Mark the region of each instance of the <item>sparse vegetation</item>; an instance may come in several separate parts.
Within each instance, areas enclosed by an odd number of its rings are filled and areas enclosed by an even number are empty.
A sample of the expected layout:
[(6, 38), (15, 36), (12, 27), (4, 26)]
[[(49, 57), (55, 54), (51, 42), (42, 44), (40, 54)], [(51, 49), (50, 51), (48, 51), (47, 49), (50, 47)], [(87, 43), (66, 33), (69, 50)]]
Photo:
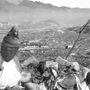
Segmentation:
[[(37, 58), (42, 61), (43, 60), (56, 60), (57, 55), (58, 56), (62, 56), (61, 57), (65, 58), (68, 53), (70, 49), (71, 48), (66, 49), (65, 46), (68, 45), (72, 45), (74, 44), (76, 39), (77, 39), (78, 33), (74, 31), (65, 30), (64, 33), (59, 32), (56, 30), (49, 30), (47, 31), (48, 30), (44, 31), (33, 32), (27, 32), (28, 36), (27, 38), (27, 34), (23, 39), (24, 39), (23, 41), (27, 40), (27, 44), (28, 42), (33, 40), (34, 41), (37, 39), (40, 40), (39, 43), (41, 46), (39, 47), (38, 42), (35, 42), (36, 43), (32, 46), (37, 46), (38, 48), (39, 49), (33, 49), (34, 51), (33, 55)], [(85, 54), (88, 52), (86, 51), (90, 52), (87, 50), (90, 50), (89, 45), (90, 47), (89, 38), (90, 38), (89, 34), (85, 34), (83, 33), (78, 41), (76, 45), (72, 51), (72, 53), (74, 53), (77, 55), (73, 56), (72, 60), (73, 59), (77, 61), (85, 66), (89, 66), (88, 67), (90, 66), (88, 64), (90, 63), (86, 63), (89, 61), (90, 56)], [(23, 37), (22, 34), (21, 37)], [(84, 63), (81, 62), (84, 61)], [(46, 49), (45, 47), (46, 45)], [(30, 47), (30, 44), (29, 45)]]

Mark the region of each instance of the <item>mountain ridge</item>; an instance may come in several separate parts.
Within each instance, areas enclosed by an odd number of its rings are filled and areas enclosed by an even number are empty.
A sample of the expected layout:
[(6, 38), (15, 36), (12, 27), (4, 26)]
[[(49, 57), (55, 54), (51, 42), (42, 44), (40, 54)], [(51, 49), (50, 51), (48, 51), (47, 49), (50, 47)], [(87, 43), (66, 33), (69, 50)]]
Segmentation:
[(11, 6), (9, 5), (14, 6), (12, 5), (17, 6), (23, 6), (28, 7), (32, 8), (30, 7), (35, 8), (43, 8), (41, 7), (48, 9), (48, 8), (51, 9), (49, 8), (54, 9), (61, 9), (65, 10), (70, 9), (84, 9), (82, 10), (90, 9), (90, 8), (79, 8), (77, 7), (73, 8), (65, 6), (63, 6), (59, 7), (48, 3), (46, 4), (42, 2), (38, 1), (35, 1), (35, 2), (31, 0), (30, 1), (28, 0), (23, 0), (21, 1), (17, 4), (16, 4), (13, 2), (6, 0), (0, 0), (0, 5), (1, 7), (2, 3), (7, 6)]
[(18, 4), (17, 5), (13, 3), (11, 3), (6, 0), (0, 0), (0, 12), (1, 18), (0, 16), (0, 21), (8, 21), (18, 23), (22, 23), (24, 22), (29, 23), (31, 21), (35, 21), (35, 22), (47, 20), (53, 20), (57, 22), (62, 26), (68, 26), (81, 25), (85, 22), (90, 18), (90, 9), (88, 8), (76, 8), (64, 7), (66, 6), (59, 7), (49, 4), (43, 4), (45, 3), (35, 1), (34, 3), (34, 1), (24, 0)]
[[(23, 11), (25, 10), (26, 12), (28, 8), (28, 10), (31, 9), (41, 9), (50, 10), (54, 10), (58, 11), (57, 10), (62, 11), (66, 10), (65, 11), (71, 10), (75, 10), (80, 11), (78, 10), (85, 11), (90, 10), (90, 8), (77, 8), (79, 7), (74, 8), (63, 6), (59, 7), (51, 4), (47, 4), (37, 1), (33, 2), (35, 1), (29, 0), (31, 1), (27, 0), (23, 0), (18, 4), (16, 4), (10, 1), (6, 0), (0, 0), (0, 10), (4, 11), (5, 10), (11, 11), (11, 8), (14, 9), (12, 11), (16, 11), (14, 10), (19, 11), (21, 11), (19, 10)], [(19, 9), (16, 9), (17, 8)], [(22, 10), (21, 9), (22, 7)], [(23, 10), (23, 8), (24, 8), (24, 9)]]

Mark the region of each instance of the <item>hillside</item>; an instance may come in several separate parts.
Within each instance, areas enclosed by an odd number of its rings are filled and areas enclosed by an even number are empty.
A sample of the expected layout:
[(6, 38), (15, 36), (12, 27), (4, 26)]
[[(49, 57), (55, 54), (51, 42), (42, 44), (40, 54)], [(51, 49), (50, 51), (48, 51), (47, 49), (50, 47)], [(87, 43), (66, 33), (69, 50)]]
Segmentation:
[(77, 8), (63, 7), (65, 6), (61, 7), (57, 7), (50, 4), (46, 4), (39, 2), (35, 2), (27, 0), (22, 0), (22, 1), (20, 0), (19, 4), (16, 4), (9, 1), (8, 3), (8, 0), (0, 0), (0, 21), (9, 21), (14, 23), (23, 24), (21, 23), (37, 22), (47, 20), (53, 20), (60, 24), (63, 27), (76, 26), (84, 24), (84, 22), (86, 22), (90, 17), (90, 9), (86, 8), (86, 9)]

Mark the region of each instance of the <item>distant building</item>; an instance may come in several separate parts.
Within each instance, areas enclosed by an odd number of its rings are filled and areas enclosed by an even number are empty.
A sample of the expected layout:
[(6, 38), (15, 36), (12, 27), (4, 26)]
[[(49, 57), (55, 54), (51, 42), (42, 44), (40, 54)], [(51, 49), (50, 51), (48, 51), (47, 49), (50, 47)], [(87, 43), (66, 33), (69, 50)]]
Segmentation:
[(72, 45), (66, 45), (65, 48), (66, 49), (72, 48), (74, 46)]
[(39, 48), (37, 46), (27, 46), (23, 48), (18, 49), (21, 50), (29, 50), (32, 49), (30, 50), (37, 49)]
[(64, 30), (62, 30), (58, 29), (57, 31), (63, 34), (64, 32)]
[(9, 22), (2, 22), (1, 20), (0, 25), (0, 27), (4, 27), (13, 26), (18, 26), (18, 24), (16, 23), (12, 23), (8, 21)]

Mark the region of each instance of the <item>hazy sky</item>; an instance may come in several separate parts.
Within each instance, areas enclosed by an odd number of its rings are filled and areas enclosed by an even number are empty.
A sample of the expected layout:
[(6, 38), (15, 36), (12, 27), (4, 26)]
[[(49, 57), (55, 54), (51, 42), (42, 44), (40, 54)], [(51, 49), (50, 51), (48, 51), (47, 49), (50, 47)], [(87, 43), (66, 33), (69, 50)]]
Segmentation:
[[(86, 8), (90, 8), (90, 0), (31, 0), (34, 1), (39, 1), (44, 3), (48, 3), (52, 4), (56, 6), (61, 6), (74, 7)], [(17, 3), (23, 1), (21, 0), (7, 0), (15, 3)]]
[(90, 8), (90, 0), (32, 0), (35, 1), (40, 1), (46, 3), (50, 3), (57, 6), (62, 6), (75, 7), (86, 8)]

